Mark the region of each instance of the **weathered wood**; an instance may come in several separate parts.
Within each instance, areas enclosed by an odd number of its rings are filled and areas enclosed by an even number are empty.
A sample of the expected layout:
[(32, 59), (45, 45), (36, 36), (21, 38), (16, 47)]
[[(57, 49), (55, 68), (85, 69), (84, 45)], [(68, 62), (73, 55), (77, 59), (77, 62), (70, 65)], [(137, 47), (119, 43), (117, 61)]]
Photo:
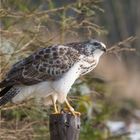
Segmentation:
[(72, 115), (67, 113), (62, 113), (64, 114), (51, 114), (50, 117), (50, 140), (77, 140), (79, 139), (80, 129), (80, 118), (81, 117), (77, 116), (76, 117)]

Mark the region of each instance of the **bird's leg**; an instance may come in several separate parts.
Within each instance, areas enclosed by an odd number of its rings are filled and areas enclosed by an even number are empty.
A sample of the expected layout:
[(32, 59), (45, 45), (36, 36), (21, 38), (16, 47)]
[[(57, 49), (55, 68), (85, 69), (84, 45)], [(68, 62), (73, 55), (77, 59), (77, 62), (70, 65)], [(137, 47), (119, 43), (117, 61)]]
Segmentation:
[(59, 114), (59, 112), (57, 108), (56, 101), (55, 97), (53, 96), (51, 96), (54, 109), (54, 113), (52, 114)]
[(74, 109), (70, 104), (66, 98), (65, 100), (66, 104), (69, 110), (74, 116), (79, 115), (81, 115), (81, 113), (74, 110)]

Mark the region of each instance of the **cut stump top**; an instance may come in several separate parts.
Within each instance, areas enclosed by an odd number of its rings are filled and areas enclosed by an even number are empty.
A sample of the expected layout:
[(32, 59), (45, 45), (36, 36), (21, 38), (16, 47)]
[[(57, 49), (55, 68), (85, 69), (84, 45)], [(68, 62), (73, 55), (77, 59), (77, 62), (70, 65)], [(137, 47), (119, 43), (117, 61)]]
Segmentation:
[(77, 140), (79, 139), (80, 127), (80, 118), (81, 117), (77, 116), (76, 117), (68, 113), (65, 113), (61, 114), (51, 114), (50, 117), (50, 138), (51, 136), (50, 140)]

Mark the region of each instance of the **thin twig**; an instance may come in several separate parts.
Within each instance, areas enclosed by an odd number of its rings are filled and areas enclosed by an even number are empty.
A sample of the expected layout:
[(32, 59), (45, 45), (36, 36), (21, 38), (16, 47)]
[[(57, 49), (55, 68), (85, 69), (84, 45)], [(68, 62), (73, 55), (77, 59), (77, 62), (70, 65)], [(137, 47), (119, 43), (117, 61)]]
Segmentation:
[(137, 39), (138, 38), (132, 36), (130, 37), (129, 37), (126, 39), (114, 45), (107, 49), (107, 53), (118, 53), (122, 51), (135, 51), (136, 49), (135, 48), (131, 48), (130, 45), (133, 41)]

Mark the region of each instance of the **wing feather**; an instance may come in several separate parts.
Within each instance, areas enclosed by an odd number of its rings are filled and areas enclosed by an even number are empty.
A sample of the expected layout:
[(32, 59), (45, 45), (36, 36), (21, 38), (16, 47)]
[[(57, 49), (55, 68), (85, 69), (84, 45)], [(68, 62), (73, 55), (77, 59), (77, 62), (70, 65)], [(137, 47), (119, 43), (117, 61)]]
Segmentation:
[(64, 73), (66, 73), (78, 60), (79, 62), (79, 56), (78, 51), (73, 48), (67, 46), (57, 45), (59, 46), (54, 46), (46, 48), (43, 48), (39, 50), (30, 56), (15, 64), (8, 73), (5, 79), (0, 84), (6, 86), (4, 87), (18, 84), (32, 85), (46, 80), (54, 80), (61, 77)]

